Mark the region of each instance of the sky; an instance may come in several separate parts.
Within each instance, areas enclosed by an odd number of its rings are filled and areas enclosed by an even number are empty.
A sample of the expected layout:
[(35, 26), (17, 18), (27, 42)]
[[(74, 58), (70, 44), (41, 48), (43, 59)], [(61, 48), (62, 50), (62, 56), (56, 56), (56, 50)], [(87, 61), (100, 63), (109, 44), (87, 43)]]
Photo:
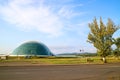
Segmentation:
[[(96, 52), (96, 50), (93, 45), (87, 42), (87, 37), (90, 31), (89, 26), (88, 28), (88, 23), (91, 23), (96, 16), (98, 22), (101, 16), (103, 21), (106, 25), (108, 18), (113, 19), (112, 20), (116, 25), (120, 25), (120, 0), (0, 0), (0, 54), (8, 54), (12, 53), (13, 50), (20, 45), (28, 41), (35, 41), (43, 43), (48, 47), (49, 47), (51, 51), (55, 54), (63, 53), (67, 53), (80, 52), (81, 49), (84, 52)], [(120, 37), (120, 30), (118, 30), (114, 35), (115, 38)]]

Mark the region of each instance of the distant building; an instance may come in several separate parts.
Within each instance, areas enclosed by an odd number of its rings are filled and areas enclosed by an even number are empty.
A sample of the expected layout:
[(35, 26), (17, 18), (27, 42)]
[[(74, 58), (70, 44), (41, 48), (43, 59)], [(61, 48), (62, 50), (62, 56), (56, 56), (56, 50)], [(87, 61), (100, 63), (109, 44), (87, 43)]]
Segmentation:
[(37, 42), (33, 41), (29, 41), (31, 42), (27, 42), (22, 44), (18, 47), (12, 52), (12, 55), (17, 56), (53, 56), (53, 54), (49, 49), (49, 48), (42, 43)]
[(8, 55), (2, 54), (0, 54), (0, 60), (4, 60), (8, 59)]

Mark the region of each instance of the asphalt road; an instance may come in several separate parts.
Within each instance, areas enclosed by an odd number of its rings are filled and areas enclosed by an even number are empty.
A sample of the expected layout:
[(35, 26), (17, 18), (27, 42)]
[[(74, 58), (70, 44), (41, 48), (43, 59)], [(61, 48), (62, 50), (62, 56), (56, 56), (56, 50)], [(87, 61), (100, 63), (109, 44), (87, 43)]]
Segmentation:
[(118, 64), (113, 64), (97, 65), (90, 64), (74, 65), (46, 65), (30, 66), (0, 66), (0, 80), (120, 80), (120, 63), (116, 63)]

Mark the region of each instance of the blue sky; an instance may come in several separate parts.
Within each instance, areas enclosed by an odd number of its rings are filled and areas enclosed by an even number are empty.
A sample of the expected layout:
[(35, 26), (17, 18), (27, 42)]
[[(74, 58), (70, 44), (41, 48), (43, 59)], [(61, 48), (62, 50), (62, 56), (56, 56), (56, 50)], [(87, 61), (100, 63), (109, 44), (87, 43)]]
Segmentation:
[[(112, 19), (113, 21), (116, 25), (120, 24), (120, 1), (118, 0), (0, 0), (0, 53), (3, 54), (8, 54), (10, 53), (17, 47), (21, 44), (28, 41), (36, 41), (41, 42), (47, 45), (53, 53), (58, 54), (58, 53), (75, 52), (79, 52), (80, 49), (84, 50), (84, 52), (96, 52), (96, 50), (91, 44), (87, 42), (87, 36), (90, 31), (88, 25), (88, 23), (92, 22), (95, 16), (99, 21), (100, 15), (105, 23), (106, 23), (108, 18)], [(120, 30), (114, 34), (114, 38), (120, 36)]]

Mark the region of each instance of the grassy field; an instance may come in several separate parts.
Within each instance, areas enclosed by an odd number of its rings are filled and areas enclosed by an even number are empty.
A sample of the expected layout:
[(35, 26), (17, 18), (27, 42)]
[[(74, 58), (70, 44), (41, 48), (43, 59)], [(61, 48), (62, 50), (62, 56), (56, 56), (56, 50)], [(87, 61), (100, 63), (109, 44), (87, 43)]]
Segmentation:
[[(75, 64), (104, 64), (101, 59), (101, 57), (81, 57), (69, 58), (55, 57), (51, 57), (41, 58), (37, 58), (35, 57), (30, 59), (26, 59), (23, 57), (8, 57), (8, 59), (6, 60), (0, 60), (0, 65), (5, 64), (11, 64), (9, 63), (16, 64), (23, 64), (21, 63), (28, 64), (41, 64), (54, 65), (54, 64), (57, 65), (62, 65), (73, 64), (77, 65)], [(118, 59), (114, 57), (107, 57), (107, 63), (119, 63), (120, 61), (120, 59)]]

